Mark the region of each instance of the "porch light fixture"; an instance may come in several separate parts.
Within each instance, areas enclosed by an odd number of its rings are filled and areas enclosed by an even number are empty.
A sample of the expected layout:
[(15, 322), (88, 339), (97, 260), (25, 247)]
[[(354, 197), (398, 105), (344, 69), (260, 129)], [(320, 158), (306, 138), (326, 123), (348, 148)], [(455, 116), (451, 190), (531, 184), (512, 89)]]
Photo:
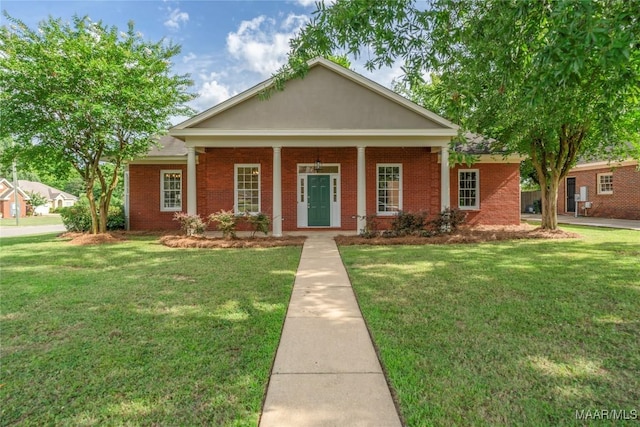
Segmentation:
[(320, 159), (319, 160), (319, 156), (315, 162), (315, 163), (314, 167), (315, 171), (320, 171), (322, 168), (322, 163)]

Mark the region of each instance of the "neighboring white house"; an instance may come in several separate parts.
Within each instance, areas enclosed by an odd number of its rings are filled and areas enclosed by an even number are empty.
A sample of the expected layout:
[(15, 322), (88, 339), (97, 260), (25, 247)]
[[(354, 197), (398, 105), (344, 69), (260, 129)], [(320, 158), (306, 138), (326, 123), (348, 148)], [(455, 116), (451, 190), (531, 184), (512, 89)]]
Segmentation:
[(46, 205), (35, 207), (35, 214), (48, 214), (50, 210), (64, 207), (73, 206), (78, 201), (78, 197), (42, 183), (38, 182), (23, 180), (19, 180), (18, 183), (19, 188), (28, 193), (38, 193), (47, 199), (48, 203)]

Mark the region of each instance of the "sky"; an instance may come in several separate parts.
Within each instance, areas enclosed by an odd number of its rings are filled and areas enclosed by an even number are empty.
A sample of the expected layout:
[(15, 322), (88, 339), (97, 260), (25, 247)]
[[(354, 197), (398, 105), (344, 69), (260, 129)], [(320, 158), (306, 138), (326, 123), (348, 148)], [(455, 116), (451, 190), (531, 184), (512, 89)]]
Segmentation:
[[(290, 39), (310, 18), (315, 8), (315, 0), (208, 0), (186, 1), (162, 0), (140, 0), (136, 1), (116, 0), (103, 1), (97, 0), (73, 1), (51, 0), (1, 0), (0, 7), (11, 16), (20, 20), (33, 29), (50, 16), (69, 22), (74, 15), (83, 16), (87, 15), (94, 20), (126, 31), (128, 21), (133, 21), (136, 29), (149, 41), (158, 41), (163, 38), (181, 46), (183, 51), (174, 58), (174, 73), (179, 74), (188, 73), (194, 82), (192, 90), (200, 95), (190, 105), (199, 113), (269, 78), (286, 60)], [(399, 66), (378, 70), (372, 73), (364, 69), (362, 60), (351, 59), (353, 70), (387, 87), (391, 87), (393, 79), (401, 75)], [(1, 16), (1, 23), (6, 25), (6, 18)]]

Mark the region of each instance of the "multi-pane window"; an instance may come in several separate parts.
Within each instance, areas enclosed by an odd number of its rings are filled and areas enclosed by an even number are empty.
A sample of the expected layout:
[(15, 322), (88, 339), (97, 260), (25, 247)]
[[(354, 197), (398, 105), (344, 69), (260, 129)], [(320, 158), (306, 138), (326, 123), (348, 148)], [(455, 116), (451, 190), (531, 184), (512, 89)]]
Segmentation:
[(613, 194), (613, 173), (602, 173), (597, 175), (598, 185), (598, 194)]
[(161, 170), (161, 200), (160, 211), (182, 211), (182, 170)]
[(402, 195), (401, 172), (401, 165), (385, 164), (379, 164), (377, 167), (377, 213), (382, 215), (395, 213), (402, 209)]
[(259, 165), (245, 165), (241, 164), (235, 166), (235, 213), (256, 213), (260, 212), (260, 169)]
[(459, 171), (458, 180), (458, 203), (459, 209), (479, 209), (479, 173), (477, 169), (466, 169)]

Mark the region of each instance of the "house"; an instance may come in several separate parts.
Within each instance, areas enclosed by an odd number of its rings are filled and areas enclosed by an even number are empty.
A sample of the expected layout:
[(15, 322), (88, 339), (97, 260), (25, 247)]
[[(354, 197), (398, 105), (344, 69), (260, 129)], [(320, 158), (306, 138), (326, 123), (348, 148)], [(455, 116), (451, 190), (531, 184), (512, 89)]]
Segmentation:
[[(640, 220), (640, 172), (638, 160), (629, 159), (624, 161), (594, 161), (580, 162), (570, 171), (565, 179), (564, 185), (560, 185), (558, 197), (558, 214), (575, 214), (577, 206), (579, 215), (624, 219)], [(576, 200), (576, 195), (580, 195), (581, 191), (587, 200)]]
[[(13, 184), (5, 178), (0, 178), (0, 218), (8, 218), (15, 217), (15, 201), (16, 193)], [(19, 216), (24, 218), (27, 214), (27, 203), (30, 198), (18, 185), (17, 197), (18, 197)]]
[(471, 166), (449, 166), (449, 144), (459, 131), (456, 125), (360, 75), (325, 59), (310, 60), (310, 70), (304, 79), (288, 81), (285, 91), (273, 93), (266, 101), (259, 95), (272, 81), (266, 81), (173, 127), (147, 155), (129, 163), (125, 172), (125, 205), (128, 227), (133, 230), (150, 229), (174, 229), (179, 226), (173, 219), (175, 211), (206, 216), (221, 209), (253, 213), (260, 211), (272, 215), (272, 235), (279, 236), (285, 231), (317, 229), (362, 230), (366, 215), (376, 215), (387, 226), (397, 211), (427, 211), (432, 217), (446, 207), (465, 209), (471, 224), (519, 224), (519, 156), (506, 157), (478, 151), (478, 161)]
[(47, 205), (39, 206), (35, 208), (35, 214), (48, 214), (51, 210), (59, 208), (73, 206), (78, 201), (78, 197), (42, 183), (33, 181), (23, 180), (19, 180), (18, 183), (19, 187), (28, 193), (38, 193), (47, 199)]

